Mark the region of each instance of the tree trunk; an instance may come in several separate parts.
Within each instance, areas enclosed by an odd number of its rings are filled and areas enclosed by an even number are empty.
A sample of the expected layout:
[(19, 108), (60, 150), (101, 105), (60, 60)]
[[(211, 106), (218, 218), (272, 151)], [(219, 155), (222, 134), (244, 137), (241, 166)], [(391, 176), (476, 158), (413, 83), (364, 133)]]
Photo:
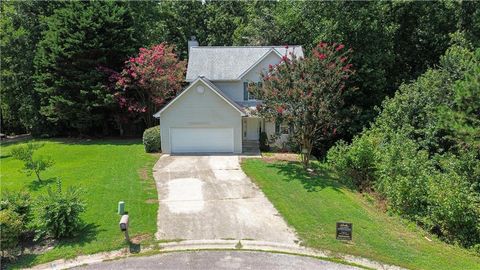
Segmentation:
[(41, 180), (39, 172), (35, 170), (35, 173), (37, 177), (37, 179), (40, 183), (41, 182), (43, 181)]
[(311, 155), (312, 145), (311, 139), (308, 138), (307, 139), (305, 135), (302, 141), (302, 146), (301, 153), (302, 163), (304, 168), (307, 169), (309, 164)]

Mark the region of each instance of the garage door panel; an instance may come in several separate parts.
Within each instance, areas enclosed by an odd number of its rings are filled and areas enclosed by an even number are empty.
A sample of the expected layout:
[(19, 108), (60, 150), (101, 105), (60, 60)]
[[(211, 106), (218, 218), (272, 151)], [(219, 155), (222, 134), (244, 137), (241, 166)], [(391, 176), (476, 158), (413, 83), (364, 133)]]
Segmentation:
[(234, 143), (233, 128), (170, 128), (171, 140), (171, 152), (176, 153), (210, 152), (226, 152), (230, 153), (234, 151)]

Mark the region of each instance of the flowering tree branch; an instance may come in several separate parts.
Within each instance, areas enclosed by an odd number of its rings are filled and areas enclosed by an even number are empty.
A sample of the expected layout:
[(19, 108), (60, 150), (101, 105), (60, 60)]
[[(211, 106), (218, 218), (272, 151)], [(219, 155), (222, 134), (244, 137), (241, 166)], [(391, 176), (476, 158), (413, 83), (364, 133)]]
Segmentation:
[(335, 134), (340, 120), (339, 112), (344, 103), (345, 92), (347, 91), (346, 82), (354, 72), (349, 61), (352, 50), (346, 50), (343, 44), (331, 44), (322, 42), (315, 47), (308, 58), (299, 58), (292, 54), (283, 56), (280, 64), (270, 66), (267, 72), (262, 73), (262, 85), (252, 84), (250, 88), (253, 95), (264, 101), (257, 106), (257, 112), (263, 117), (293, 126), (293, 139), (299, 142), (302, 150), (302, 161), (305, 167), (308, 166), (313, 145), (317, 141)]

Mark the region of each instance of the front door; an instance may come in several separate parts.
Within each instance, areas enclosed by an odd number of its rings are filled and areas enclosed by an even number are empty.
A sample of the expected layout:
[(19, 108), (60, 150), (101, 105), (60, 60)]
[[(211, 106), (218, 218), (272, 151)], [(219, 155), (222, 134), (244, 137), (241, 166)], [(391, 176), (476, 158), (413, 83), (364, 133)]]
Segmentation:
[(260, 118), (244, 118), (244, 139), (247, 140), (258, 140), (259, 138)]

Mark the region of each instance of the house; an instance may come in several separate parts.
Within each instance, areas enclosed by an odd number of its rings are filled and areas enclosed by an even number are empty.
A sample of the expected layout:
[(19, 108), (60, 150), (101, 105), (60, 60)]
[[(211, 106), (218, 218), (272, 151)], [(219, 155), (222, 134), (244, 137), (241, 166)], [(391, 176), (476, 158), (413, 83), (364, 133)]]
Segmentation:
[(297, 57), (303, 57), (303, 51), (301, 46), (234, 46), (228, 47), (206, 46), (198, 46), (197, 40), (191, 40), (188, 44), (189, 57), (187, 69), (186, 80), (189, 84), (181, 93), (153, 116), (160, 119), (162, 153), (185, 153), (208, 152), (242, 153), (255, 147), (258, 151), (259, 134), (264, 131), (270, 138), (273, 134), (288, 133), (288, 127), (282, 127), (270, 121), (266, 121), (256, 116), (252, 113), (259, 101), (248, 93), (248, 83), (261, 81), (260, 73), (267, 70), (270, 65), (275, 65), (281, 62), (282, 56), (292, 57), (292, 53)]

